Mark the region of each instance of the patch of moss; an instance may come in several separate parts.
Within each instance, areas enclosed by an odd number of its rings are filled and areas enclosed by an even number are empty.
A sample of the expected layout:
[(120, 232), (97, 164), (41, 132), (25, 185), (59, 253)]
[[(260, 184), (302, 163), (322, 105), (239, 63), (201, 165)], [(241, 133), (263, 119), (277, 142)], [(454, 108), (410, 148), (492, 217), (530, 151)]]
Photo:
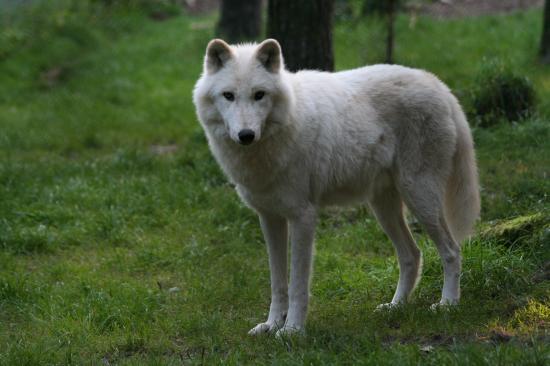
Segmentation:
[(490, 240), (506, 246), (528, 246), (540, 244), (544, 246), (550, 245), (550, 216), (543, 213), (538, 213), (534, 214), (519, 216), (512, 219), (502, 220), (491, 222), (481, 233), (482, 240)]

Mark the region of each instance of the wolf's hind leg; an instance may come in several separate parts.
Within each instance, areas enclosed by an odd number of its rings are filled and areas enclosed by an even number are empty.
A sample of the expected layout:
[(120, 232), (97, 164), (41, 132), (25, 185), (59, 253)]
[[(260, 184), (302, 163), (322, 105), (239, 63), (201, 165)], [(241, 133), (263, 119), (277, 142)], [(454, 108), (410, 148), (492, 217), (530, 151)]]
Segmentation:
[(444, 186), (436, 177), (426, 176), (418, 176), (414, 181), (414, 185), (405, 190), (403, 196), (407, 205), (425, 229), (430, 237), (434, 242), (441, 258), (444, 272), (444, 281), (440, 305), (453, 305), (458, 303), (460, 296), (461, 250), (460, 246), (452, 236), (444, 214)]
[(421, 253), (410, 232), (404, 218), (402, 199), (397, 191), (392, 185), (383, 190), (379, 190), (372, 198), (369, 203), (371, 208), (384, 231), (394, 245), (397, 255), (400, 269), (399, 280), (394, 296), (390, 304), (382, 304), (377, 308), (381, 309), (402, 303), (406, 301), (414, 289), (419, 278), (421, 269)]
[(283, 327), (288, 309), (287, 249), (288, 243), (288, 229), (287, 220), (281, 217), (269, 214), (260, 214), (260, 223), (267, 245), (269, 257), (271, 284), (271, 302), (269, 314), (267, 321), (257, 325), (249, 331), (250, 336), (268, 332), (274, 332)]

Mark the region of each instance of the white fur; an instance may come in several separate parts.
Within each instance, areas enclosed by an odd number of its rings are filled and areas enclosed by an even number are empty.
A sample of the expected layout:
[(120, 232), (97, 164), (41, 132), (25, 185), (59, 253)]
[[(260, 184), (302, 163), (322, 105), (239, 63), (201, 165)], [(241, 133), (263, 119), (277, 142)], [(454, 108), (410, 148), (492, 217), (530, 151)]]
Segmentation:
[[(440, 304), (457, 304), (460, 294), (459, 276), (461, 268), (460, 241), (468, 234), (479, 214), (479, 197), (476, 165), (471, 134), (460, 105), (445, 85), (429, 72), (399, 66), (378, 65), (334, 73), (312, 71), (288, 72), (284, 68), (279, 45), (274, 39), (257, 44), (230, 46), (220, 40), (214, 40), (208, 45), (204, 72), (194, 88), (194, 101), (199, 119), (206, 133), (212, 153), (244, 202), (258, 213), (268, 249), (271, 272), (272, 301), (268, 319), (251, 330), (251, 335), (279, 329), (279, 334), (303, 329), (307, 313), (314, 233), (318, 210), (324, 206), (367, 202), (395, 247), (400, 267), (400, 277), (391, 306), (406, 301), (420, 277), (421, 255), (403, 217), (403, 205), (407, 205), (434, 241), (441, 256), (444, 269), (444, 282)], [(238, 134), (242, 129), (254, 130), (254, 142), (248, 146), (240, 146)], [(291, 251), (290, 288), (287, 287), (287, 247), (289, 234)], [(225, 100), (223, 92), (232, 92), (236, 98), (232, 101)], [(266, 93), (259, 102), (253, 99), (258, 90)]]

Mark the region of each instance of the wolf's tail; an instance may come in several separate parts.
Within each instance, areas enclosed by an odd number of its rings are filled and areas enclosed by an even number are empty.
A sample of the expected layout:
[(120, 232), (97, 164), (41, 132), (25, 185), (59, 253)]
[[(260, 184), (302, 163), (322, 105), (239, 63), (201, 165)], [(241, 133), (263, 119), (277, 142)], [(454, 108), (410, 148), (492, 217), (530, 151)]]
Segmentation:
[(456, 100), (453, 107), (453, 118), (456, 124), (457, 132), (457, 143), (453, 161), (452, 171), (447, 184), (445, 202), (445, 215), (449, 226), (455, 240), (459, 243), (471, 233), (474, 223), (478, 219), (480, 212), (480, 203), (478, 177), (473, 141), (469, 126), (460, 106)]

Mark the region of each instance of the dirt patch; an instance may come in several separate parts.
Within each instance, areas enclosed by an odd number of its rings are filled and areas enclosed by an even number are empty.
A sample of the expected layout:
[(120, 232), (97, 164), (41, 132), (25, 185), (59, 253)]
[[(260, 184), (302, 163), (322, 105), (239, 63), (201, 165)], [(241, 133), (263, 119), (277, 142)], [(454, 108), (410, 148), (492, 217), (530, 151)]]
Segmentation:
[(446, 18), (469, 17), (475, 16), (508, 13), (520, 10), (523, 10), (535, 7), (542, 7), (544, 0), (440, 0), (430, 4), (424, 4), (413, 6), (411, 10), (415, 10), (420, 13), (429, 15), (438, 18)]
[(188, 12), (192, 14), (201, 14), (211, 12), (217, 10), (219, 7), (220, 0), (182, 0), (183, 5)]
[[(466, 17), (504, 13), (509, 13), (515, 11), (528, 9), (534, 7), (542, 7), (544, 0), (437, 0), (432, 3), (426, 4), (425, 2), (408, 5), (411, 10), (438, 18), (447, 18)], [(180, 0), (185, 9), (192, 14), (200, 14), (215, 11), (219, 8), (220, 0)]]

